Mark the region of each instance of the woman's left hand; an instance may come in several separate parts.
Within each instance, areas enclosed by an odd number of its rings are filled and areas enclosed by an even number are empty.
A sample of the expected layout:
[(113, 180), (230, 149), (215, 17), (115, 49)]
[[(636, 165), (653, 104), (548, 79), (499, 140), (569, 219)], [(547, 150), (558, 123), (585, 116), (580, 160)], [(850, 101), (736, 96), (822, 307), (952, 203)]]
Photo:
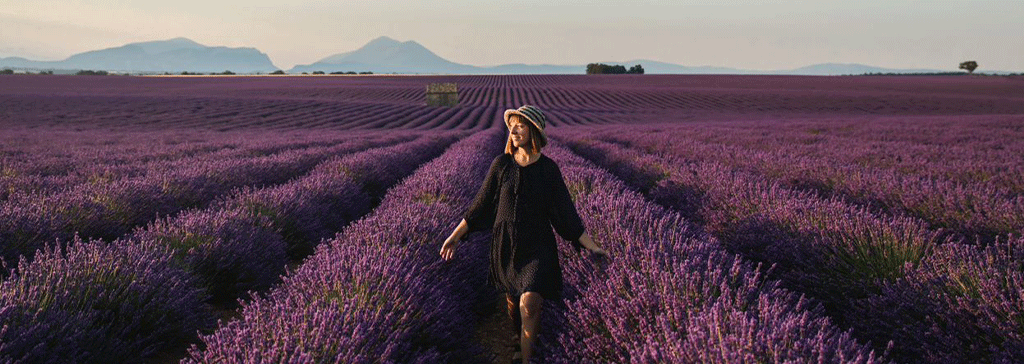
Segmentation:
[(588, 233), (584, 232), (579, 239), (580, 244), (584, 247), (588, 249), (594, 254), (598, 254), (606, 258), (610, 257), (607, 251), (606, 251), (594, 242)]

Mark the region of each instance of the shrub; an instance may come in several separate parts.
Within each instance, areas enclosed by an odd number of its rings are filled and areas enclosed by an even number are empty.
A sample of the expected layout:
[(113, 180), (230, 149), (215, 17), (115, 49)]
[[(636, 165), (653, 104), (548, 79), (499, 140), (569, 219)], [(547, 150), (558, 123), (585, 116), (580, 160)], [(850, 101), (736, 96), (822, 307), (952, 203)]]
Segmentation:
[(179, 267), (168, 250), (157, 246), (116, 241), (108, 244), (101, 241), (84, 242), (76, 239), (66, 247), (52, 246), (40, 251), (32, 263), (22, 259), (15, 270), (0, 286), (0, 362), (132, 362), (166, 349), (194, 340), (196, 330), (213, 327), (212, 316), (204, 305), (205, 297), (190, 275)]

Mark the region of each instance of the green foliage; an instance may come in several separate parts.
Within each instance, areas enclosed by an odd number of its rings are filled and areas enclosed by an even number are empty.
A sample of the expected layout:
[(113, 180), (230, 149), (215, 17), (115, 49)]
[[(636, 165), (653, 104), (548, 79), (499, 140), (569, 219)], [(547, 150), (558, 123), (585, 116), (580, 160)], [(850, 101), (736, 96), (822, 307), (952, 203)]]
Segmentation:
[(422, 192), (415, 197), (414, 200), (420, 203), (426, 204), (428, 205), (436, 203), (441, 203), (450, 204), (452, 203), (451, 199), (447, 196), (443, 194), (436, 194), (432, 192)]
[(108, 75), (108, 72), (103, 70), (96, 71), (88, 70), (81, 70), (77, 72), (74, 74), (80, 76), (84, 75), (89, 76), (104, 76)]
[(284, 75), (285, 73), (284, 71), (280, 70), (276, 70), (269, 74), (274, 75)]
[(587, 65), (586, 72), (588, 74), (643, 74), (644, 70), (642, 66), (638, 64), (632, 67), (627, 70), (625, 66), (619, 65), (609, 65), (598, 63), (592, 63)]
[(326, 73), (323, 71), (315, 71), (311, 73), (314, 75), (322, 75)]
[(14, 74), (14, 71), (11, 69), (2, 69), (4, 70), (0, 70), (0, 75), (10, 75)]
[(973, 61), (966, 61), (959, 64), (959, 69), (963, 69), (968, 71), (969, 73), (973, 73), (973, 72), (978, 66), (977, 62), (972, 60)]

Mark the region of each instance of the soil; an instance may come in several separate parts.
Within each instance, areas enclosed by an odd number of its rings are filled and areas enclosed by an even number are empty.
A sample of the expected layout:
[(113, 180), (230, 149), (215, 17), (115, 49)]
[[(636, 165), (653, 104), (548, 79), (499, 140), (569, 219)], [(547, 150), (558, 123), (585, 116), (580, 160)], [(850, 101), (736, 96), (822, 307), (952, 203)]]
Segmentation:
[(504, 296), (496, 295), (494, 300), (487, 301), (491, 304), (481, 304), (476, 309), (480, 321), (474, 332), (474, 338), (484, 350), (486, 357), (482, 359), (485, 362), (506, 364), (510, 363), (513, 354), (517, 347), (513, 341), (513, 323), (506, 311), (506, 302)]

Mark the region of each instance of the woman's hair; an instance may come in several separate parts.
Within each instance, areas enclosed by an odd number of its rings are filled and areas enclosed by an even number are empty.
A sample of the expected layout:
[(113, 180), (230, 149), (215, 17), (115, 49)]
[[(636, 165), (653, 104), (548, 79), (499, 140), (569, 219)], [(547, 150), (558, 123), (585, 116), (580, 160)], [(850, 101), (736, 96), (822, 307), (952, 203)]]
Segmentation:
[[(540, 152), (541, 148), (546, 147), (546, 140), (541, 135), (539, 131), (533, 123), (519, 115), (515, 114), (509, 115), (509, 125), (518, 120), (529, 126), (528, 127), (530, 138), (529, 148), (531, 153), (535, 153)], [(514, 154), (516, 148), (515, 148), (511, 138), (511, 130), (506, 142), (505, 153), (508, 154)]]

